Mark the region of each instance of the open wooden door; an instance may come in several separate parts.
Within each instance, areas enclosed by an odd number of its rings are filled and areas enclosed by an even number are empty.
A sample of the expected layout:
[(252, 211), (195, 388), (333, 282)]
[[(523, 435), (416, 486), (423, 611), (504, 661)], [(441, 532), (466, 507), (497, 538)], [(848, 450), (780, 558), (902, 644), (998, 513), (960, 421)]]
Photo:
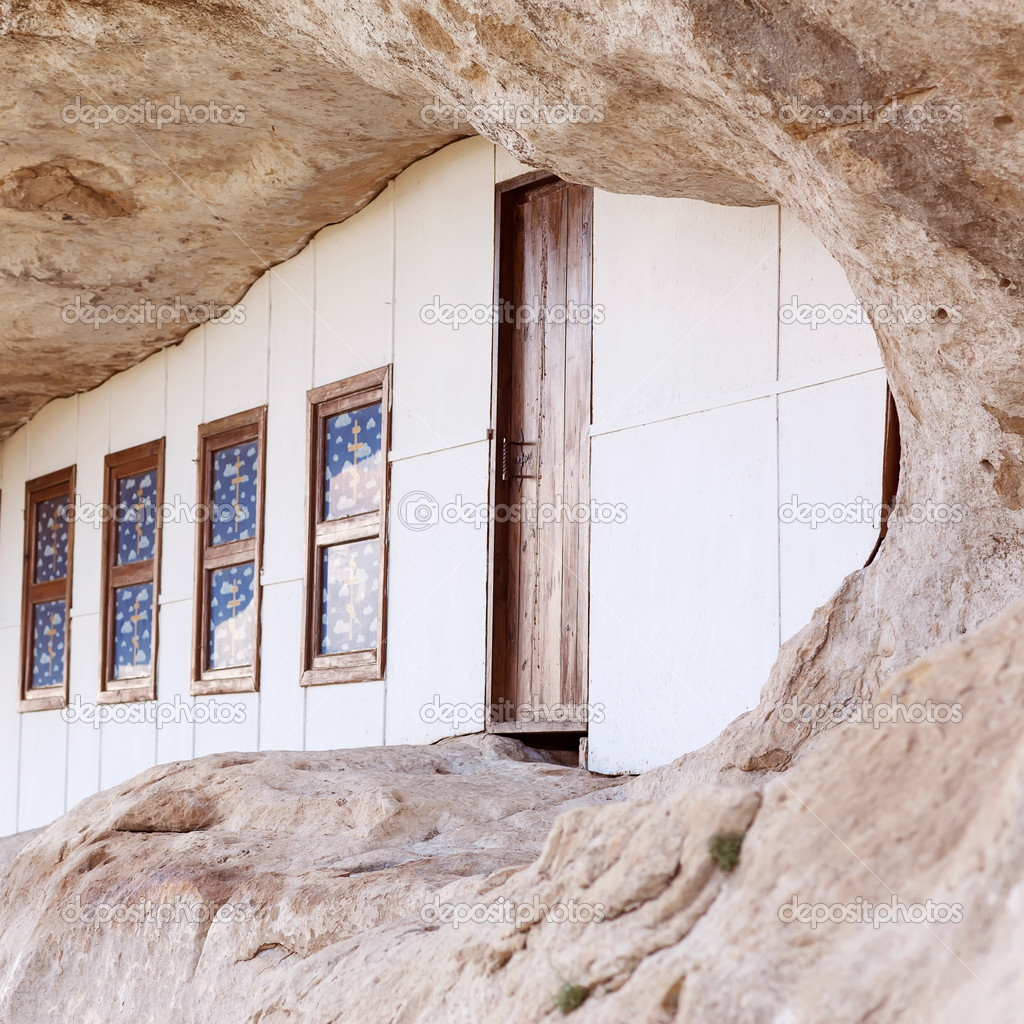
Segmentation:
[(499, 311), (497, 369), (491, 731), (586, 731), (589, 600), (589, 550), (592, 315), (591, 311), (592, 189), (552, 178), (503, 193), (499, 203)]

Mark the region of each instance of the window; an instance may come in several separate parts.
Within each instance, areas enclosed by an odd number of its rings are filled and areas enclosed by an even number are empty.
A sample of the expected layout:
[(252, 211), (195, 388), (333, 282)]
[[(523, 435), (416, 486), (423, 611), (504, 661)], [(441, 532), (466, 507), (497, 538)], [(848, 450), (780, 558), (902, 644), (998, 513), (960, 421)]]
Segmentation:
[(197, 506), (197, 557), (192, 694), (198, 695), (259, 690), (261, 584), (265, 459), (266, 406), (203, 425), (199, 431)]
[(866, 562), (865, 567), (873, 562), (887, 534), (887, 527), (890, 510), (895, 509), (900, 475), (901, 449), (900, 431), (898, 412), (891, 389), (887, 383), (886, 394), (886, 409), (884, 427), (884, 443), (882, 473), (882, 504), (886, 513), (881, 522), (878, 538)]
[(308, 544), (302, 685), (383, 679), (386, 630), (386, 543), (390, 392), (387, 366), (308, 392), (309, 479), (307, 492)]
[(155, 699), (160, 561), (162, 523), (164, 439), (107, 456), (104, 465), (104, 505), (110, 515), (104, 517), (103, 535), (100, 676), (100, 703), (115, 703)]
[(27, 483), (23, 585), (21, 655), (21, 711), (66, 707), (68, 696), (69, 634), (69, 612), (71, 600), (75, 469), (71, 467)]

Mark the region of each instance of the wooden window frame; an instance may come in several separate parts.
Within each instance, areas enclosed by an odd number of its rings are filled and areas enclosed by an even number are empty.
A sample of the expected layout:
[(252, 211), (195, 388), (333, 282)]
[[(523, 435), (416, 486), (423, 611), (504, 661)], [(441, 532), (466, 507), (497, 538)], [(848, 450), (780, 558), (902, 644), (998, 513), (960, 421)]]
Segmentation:
[[(71, 639), (71, 614), (75, 516), (68, 517), (67, 572), (65, 579), (38, 583), (33, 583), (36, 536), (36, 507), (40, 502), (66, 494), (72, 508), (75, 504), (76, 466), (70, 467), (27, 481), (25, 492), (25, 517), (21, 614), (20, 687), (19, 712), (67, 708), (69, 693)], [(43, 601), (65, 600), (65, 638), (63, 686), (34, 690), (31, 686), (34, 623), (31, 612), (34, 605)]]
[[(307, 392), (307, 540), (306, 569), (304, 577), (302, 673), (300, 681), (302, 686), (377, 681), (384, 679), (387, 639), (388, 520), (390, 484), (391, 368), (389, 364)], [(321, 605), (323, 566), (322, 550), (333, 545), (353, 541), (375, 539), (379, 543), (378, 640), (375, 650), (326, 655), (320, 654)], [(349, 410), (363, 407), (376, 402), (381, 404), (383, 421), (381, 434), (382, 472), (380, 510), (336, 520), (322, 520), (325, 497), (325, 449), (327, 420)]]
[[(263, 538), (266, 485), (266, 441), (267, 409), (266, 405), (200, 425), (198, 435), (197, 478), (197, 509), (206, 509), (206, 517), (196, 516), (196, 539), (192, 673), (191, 692), (192, 696), (249, 692), (258, 692), (260, 679)], [(218, 669), (207, 668), (208, 649), (209, 597), (208, 576), (212, 571), (250, 562), (254, 565), (253, 652), (251, 665)], [(213, 503), (212, 484), (212, 461), (214, 452), (255, 439), (258, 447), (257, 463), (256, 520), (254, 537), (214, 547), (209, 544)]]
[[(118, 523), (114, 515), (109, 516), (103, 526), (101, 576), (101, 610), (99, 704), (112, 704), (156, 700), (161, 558), (165, 439), (161, 439), (107, 455), (104, 461), (104, 508), (112, 511), (119, 506), (117, 488), (118, 479), (151, 471), (156, 473), (155, 510), (155, 532), (153, 557), (142, 562), (116, 565)], [(137, 585), (152, 584), (151, 667), (149, 676), (117, 681), (112, 674), (115, 664), (116, 626), (115, 593), (117, 588)]]

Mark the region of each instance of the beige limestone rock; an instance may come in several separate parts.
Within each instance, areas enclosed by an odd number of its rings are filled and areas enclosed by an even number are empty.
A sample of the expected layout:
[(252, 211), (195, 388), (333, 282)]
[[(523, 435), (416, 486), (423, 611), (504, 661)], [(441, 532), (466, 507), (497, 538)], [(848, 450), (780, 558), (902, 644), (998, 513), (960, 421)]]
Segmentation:
[[(1024, 601), (970, 636), (932, 653), (895, 677), (888, 721), (847, 723), (830, 731), (792, 768), (767, 780), (762, 790), (696, 783), (659, 800), (637, 800), (626, 785), (538, 759), (515, 741), (470, 737), (423, 748), (214, 756), (159, 768), (81, 805), (21, 847), (0, 888), (0, 1019), (26, 1024), (52, 1020), (236, 1024), (527, 1022), (558, 1019), (552, 1001), (564, 983), (585, 987), (589, 996), (571, 1019), (586, 1023), (900, 1022), (1016, 1024), (1024, 989), (1021, 899), (1024, 865)], [(244, 920), (156, 925), (63, 923), (60, 908), (97, 903), (170, 902), (177, 894), (244, 912)], [(786, 919), (786, 905), (856, 908), (893, 901), (906, 909), (933, 903), (932, 923), (807, 923)], [(722, 834), (745, 834), (736, 870), (726, 874), (708, 856), (709, 840)], [(495, 915), (488, 921), (438, 920), (448, 906)]]

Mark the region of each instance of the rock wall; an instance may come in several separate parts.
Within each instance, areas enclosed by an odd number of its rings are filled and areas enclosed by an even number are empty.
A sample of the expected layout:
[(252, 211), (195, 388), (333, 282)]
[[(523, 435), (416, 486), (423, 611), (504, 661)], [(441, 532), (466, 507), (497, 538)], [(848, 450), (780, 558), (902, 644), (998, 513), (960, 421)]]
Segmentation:
[[(1024, 946), (1019, 910), (1024, 846), (1021, 779), (1024, 762), (1024, 603), (1019, 603), (974, 634), (938, 650), (895, 678), (889, 713), (833, 730), (799, 763), (758, 790), (711, 784), (689, 785), (658, 801), (636, 799), (644, 780), (620, 783), (546, 761), (509, 739), (470, 737), (423, 748), (385, 748), (333, 753), (220, 755), (154, 769), (115, 790), (91, 798), (23, 845), (0, 879), (0, 1019), (13, 1022), (146, 1020), (152, 1024), (269, 1024), (527, 1022), (557, 1019), (557, 1000), (581, 1022), (754, 1022), (1016, 1022), (1024, 989), (1019, 965)], [(737, 864), (710, 850), (728, 836), (743, 837)], [(206, 907), (218, 920), (170, 918), (181, 905)], [(138, 907), (154, 915), (149, 922), (118, 919)]]

